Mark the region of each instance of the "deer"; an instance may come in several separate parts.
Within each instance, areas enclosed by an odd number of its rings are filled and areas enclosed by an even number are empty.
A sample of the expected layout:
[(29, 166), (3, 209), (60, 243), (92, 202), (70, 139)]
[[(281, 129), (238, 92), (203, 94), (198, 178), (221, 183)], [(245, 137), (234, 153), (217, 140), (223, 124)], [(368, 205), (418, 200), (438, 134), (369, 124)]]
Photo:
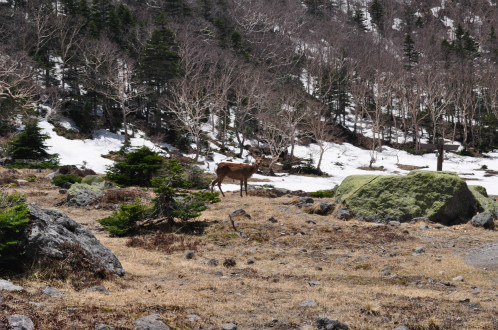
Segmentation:
[(211, 184), (211, 192), (213, 192), (215, 183), (217, 185), (224, 198), (225, 196), (221, 188), (221, 184), (226, 177), (236, 180), (240, 180), (240, 196), (243, 197), (243, 183), (245, 186), (245, 192), (247, 197), (247, 180), (255, 173), (256, 173), (261, 163), (262, 159), (261, 157), (257, 157), (255, 162), (253, 165), (233, 163), (223, 162), (218, 164), (216, 171), (217, 177)]

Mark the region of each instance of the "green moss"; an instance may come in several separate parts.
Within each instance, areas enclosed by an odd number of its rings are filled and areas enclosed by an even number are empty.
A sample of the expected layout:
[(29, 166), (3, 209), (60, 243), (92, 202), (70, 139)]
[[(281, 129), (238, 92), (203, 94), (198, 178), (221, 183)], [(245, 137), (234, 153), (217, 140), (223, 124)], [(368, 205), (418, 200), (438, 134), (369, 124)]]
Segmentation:
[(412, 171), (408, 176), (389, 176), (359, 175), (347, 177), (336, 191), (336, 202), (344, 204), (358, 217), (375, 217), (387, 221), (391, 220), (408, 221), (415, 217), (426, 217), (434, 221), (445, 223), (454, 223), (472, 216), (476, 202), (472, 194), (467, 187), (466, 183), (453, 172)]
[(477, 201), (479, 205), (479, 211), (481, 212), (486, 211), (486, 210), (491, 212), (497, 216), (498, 216), (498, 203), (493, 200), (489, 198), (485, 188), (481, 186), (474, 185), (472, 186), (468, 186), (474, 197)]

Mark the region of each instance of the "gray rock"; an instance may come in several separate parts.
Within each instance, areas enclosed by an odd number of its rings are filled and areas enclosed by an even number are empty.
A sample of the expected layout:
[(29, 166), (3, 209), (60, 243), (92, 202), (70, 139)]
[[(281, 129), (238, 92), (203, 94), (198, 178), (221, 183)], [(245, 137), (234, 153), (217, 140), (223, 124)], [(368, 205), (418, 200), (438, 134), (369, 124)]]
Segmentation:
[(34, 329), (34, 325), (32, 320), (28, 317), (24, 315), (14, 314), (16, 315), (8, 316), (7, 318), (9, 329), (14, 330), (32, 330)]
[(494, 220), (494, 215), (489, 211), (485, 211), (483, 212), (478, 214), (474, 216), (471, 220), (471, 224), (476, 227), (482, 227), (488, 229), (493, 229), (494, 227), (494, 223), (493, 218)]
[(201, 319), (202, 318), (198, 315), (194, 314), (189, 314), (188, 317), (190, 322), (195, 322)]
[(399, 326), (393, 329), (394, 330), (409, 330), (409, 328), (405, 326)]
[(414, 249), (414, 253), (419, 254), (425, 253), (425, 248), (423, 247), (417, 247)]
[(456, 282), (460, 282), (464, 281), (464, 277), (462, 276), (458, 276), (452, 279), (452, 280)]
[(247, 264), (254, 264), (255, 263), (254, 259), (250, 258), (247, 260)]
[(237, 328), (236, 324), (232, 323), (226, 323), (222, 325), (222, 330), (236, 330)]
[(60, 188), (59, 191), (60, 194), (66, 194), (67, 193), (67, 189), (63, 188)]
[(234, 211), (230, 214), (230, 218), (239, 217), (245, 217), (249, 219), (251, 219), (251, 217), (246, 211), (242, 209), (239, 209)]
[(217, 271), (213, 274), (216, 276), (223, 276), (223, 272), (220, 270)]
[(57, 172), (53, 172), (48, 174), (45, 176), (46, 179), (51, 180), (58, 174)]
[(49, 286), (48, 286), (43, 290), (43, 294), (45, 295), (56, 296), (67, 296), (67, 294), (60, 292), (60, 291)]
[(427, 222), (431, 222), (430, 221), (427, 217), (415, 217), (417, 218), (413, 218), (410, 222), (415, 223), (419, 221)]
[(465, 303), (470, 302), (470, 299), (468, 298), (462, 298), (458, 300), (460, 303)]
[(115, 328), (109, 325), (103, 324), (98, 324), (95, 326), (95, 330), (115, 330)]
[(398, 221), (389, 221), (388, 224), (392, 226), (399, 226), (401, 223)]
[(106, 186), (106, 181), (101, 177), (97, 175), (88, 175), (84, 177), (81, 182), (83, 184), (87, 184), (92, 186), (96, 186), (102, 189), (104, 189)]
[(2, 290), (9, 291), (23, 291), (23, 287), (15, 285), (9, 281), (0, 279), (0, 293)]
[(134, 321), (133, 323), (135, 327), (134, 329), (137, 330), (169, 330), (171, 329), (161, 318), (159, 314), (153, 314), (148, 316), (140, 318)]
[(209, 259), (211, 260), (207, 261), (207, 265), (213, 267), (217, 266), (219, 263), (220, 262), (216, 259)]
[(193, 259), (195, 255), (195, 252), (191, 250), (186, 250), (185, 253), (185, 258), (188, 259)]
[(97, 201), (103, 194), (102, 188), (96, 186), (85, 184), (79, 183), (75, 183), (69, 188), (67, 196), (67, 203), (72, 206), (86, 206), (91, 204)]
[(277, 223), (278, 221), (275, 217), (271, 216), (268, 220), (269, 221), (272, 223)]
[(94, 286), (89, 288), (85, 291), (90, 292), (105, 292), (107, 291), (105, 287), (103, 286)]
[(63, 259), (65, 256), (64, 246), (69, 245), (79, 246), (90, 258), (103, 267), (110, 273), (120, 276), (124, 275), (124, 271), (119, 261), (113, 253), (107, 248), (102, 245), (89, 230), (73, 220), (63, 213), (57, 210), (49, 209), (42, 210), (37, 206), (33, 205), (29, 205), (29, 212), (31, 216), (31, 225), (24, 231), (25, 253), (24, 257), (26, 261), (31, 263), (42, 258), (59, 259)]
[(299, 302), (299, 306), (306, 307), (312, 307), (317, 305), (317, 304), (314, 300), (310, 299), (306, 299), (306, 300), (300, 303)]
[(476, 309), (480, 308), (480, 306), (478, 302), (474, 302), (472, 303), (471, 303), (468, 305), (472, 308)]
[(312, 220), (306, 220), (306, 223), (311, 225), (315, 225), (317, 223)]
[(313, 287), (315, 286), (319, 286), (320, 284), (320, 282), (318, 281), (309, 281), (309, 282), (308, 284)]
[(307, 204), (313, 204), (314, 202), (313, 198), (309, 197), (298, 197), (298, 201), (300, 201), (297, 203), (302, 203), (302, 205)]
[(325, 215), (331, 213), (333, 210), (335, 205), (333, 203), (326, 201), (322, 201), (320, 204), (320, 214)]
[(346, 208), (339, 208), (337, 211), (337, 217), (340, 219), (348, 219), (352, 217), (350, 210)]
[(337, 320), (332, 320), (322, 316), (319, 316), (316, 321), (317, 329), (322, 330), (347, 330), (349, 329), (348, 325)]
[(428, 225), (422, 225), (419, 227), (421, 230), (425, 230), (429, 229), (429, 226)]

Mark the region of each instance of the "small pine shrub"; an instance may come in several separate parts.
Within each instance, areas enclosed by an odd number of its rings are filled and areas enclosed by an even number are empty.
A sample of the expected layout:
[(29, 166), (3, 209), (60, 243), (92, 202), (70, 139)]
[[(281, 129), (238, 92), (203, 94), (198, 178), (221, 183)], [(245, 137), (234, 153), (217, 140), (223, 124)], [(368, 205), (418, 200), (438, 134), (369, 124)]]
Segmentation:
[(16, 193), (8, 194), (0, 191), (0, 265), (8, 263), (12, 265), (22, 256), (21, 241), (21, 234), (29, 221), (28, 208), (25, 202), (24, 196)]
[(121, 205), (118, 211), (113, 213), (110, 217), (97, 220), (111, 235), (120, 237), (129, 235), (137, 231), (138, 228), (136, 222), (141, 220), (145, 218), (146, 212), (146, 206), (139, 204), (132, 204), (130, 205)]
[(314, 165), (312, 157), (310, 156), (306, 161), (306, 162), (304, 165), (300, 166), (299, 171), (300, 173), (305, 174), (322, 175), (322, 172), (317, 169)]
[(107, 169), (107, 178), (121, 186), (131, 186), (135, 185), (148, 187), (151, 186), (151, 180), (162, 166), (163, 158), (157, 153), (146, 147), (143, 147), (124, 154), (124, 159), (115, 163), (115, 164)]
[(53, 178), (51, 182), (54, 185), (61, 187), (63, 187), (66, 182), (68, 182), (72, 184), (75, 183), (79, 183), (83, 180), (79, 177), (74, 175), (68, 174), (64, 175), (58, 175)]

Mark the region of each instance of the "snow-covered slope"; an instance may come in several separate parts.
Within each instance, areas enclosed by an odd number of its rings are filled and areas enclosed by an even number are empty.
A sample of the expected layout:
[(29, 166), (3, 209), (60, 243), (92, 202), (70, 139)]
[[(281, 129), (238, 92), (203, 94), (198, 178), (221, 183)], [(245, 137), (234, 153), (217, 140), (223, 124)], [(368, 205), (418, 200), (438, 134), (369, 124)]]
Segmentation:
[[(347, 143), (341, 144), (329, 143), (322, 162), (321, 168), (330, 177), (315, 177), (281, 174), (273, 177), (254, 174), (253, 179), (263, 180), (251, 184), (258, 185), (271, 185), (275, 187), (293, 190), (313, 191), (333, 188), (336, 184), (340, 184), (345, 177), (355, 174), (377, 174), (381, 175), (396, 174), (402, 175), (409, 172), (399, 168), (397, 164), (425, 167), (429, 170), (436, 170), (437, 158), (436, 154), (416, 155), (388, 147), (383, 147), (382, 152), (376, 152), (376, 160), (375, 167), (383, 167), (384, 171), (369, 171), (360, 169), (360, 167), (368, 167), (371, 157), (371, 151), (361, 149)], [(51, 138), (46, 142), (49, 147), (49, 152), (60, 154), (61, 164), (69, 164), (82, 165), (86, 161), (86, 167), (103, 174), (107, 166), (112, 164), (111, 160), (101, 157), (111, 151), (118, 151), (122, 145), (124, 136), (103, 130), (98, 131), (93, 139), (81, 140), (69, 140), (56, 134), (53, 130), (53, 126), (45, 121), (41, 121), (40, 126)], [(485, 187), (490, 195), (498, 195), (498, 176), (485, 176), (486, 172), (480, 169), (485, 165), (488, 169), (498, 171), (498, 149), (494, 152), (488, 154), (489, 158), (477, 158), (460, 156), (453, 153), (446, 153), (443, 170), (452, 171), (467, 179), (469, 184), (481, 185)], [(295, 155), (302, 158), (308, 158), (311, 154), (316, 163), (319, 146), (312, 144), (305, 146), (296, 146)], [(213, 174), (217, 163), (228, 160), (223, 154), (215, 153), (213, 161), (206, 161), (201, 157), (205, 164), (203, 168)], [(150, 141), (141, 137), (130, 139), (133, 147), (148, 146), (158, 151), (162, 150)], [(230, 184), (222, 184), (224, 191), (238, 190), (240, 185)], [(229, 161), (243, 162), (243, 159), (228, 159)], [(252, 160), (246, 153), (245, 158)]]

